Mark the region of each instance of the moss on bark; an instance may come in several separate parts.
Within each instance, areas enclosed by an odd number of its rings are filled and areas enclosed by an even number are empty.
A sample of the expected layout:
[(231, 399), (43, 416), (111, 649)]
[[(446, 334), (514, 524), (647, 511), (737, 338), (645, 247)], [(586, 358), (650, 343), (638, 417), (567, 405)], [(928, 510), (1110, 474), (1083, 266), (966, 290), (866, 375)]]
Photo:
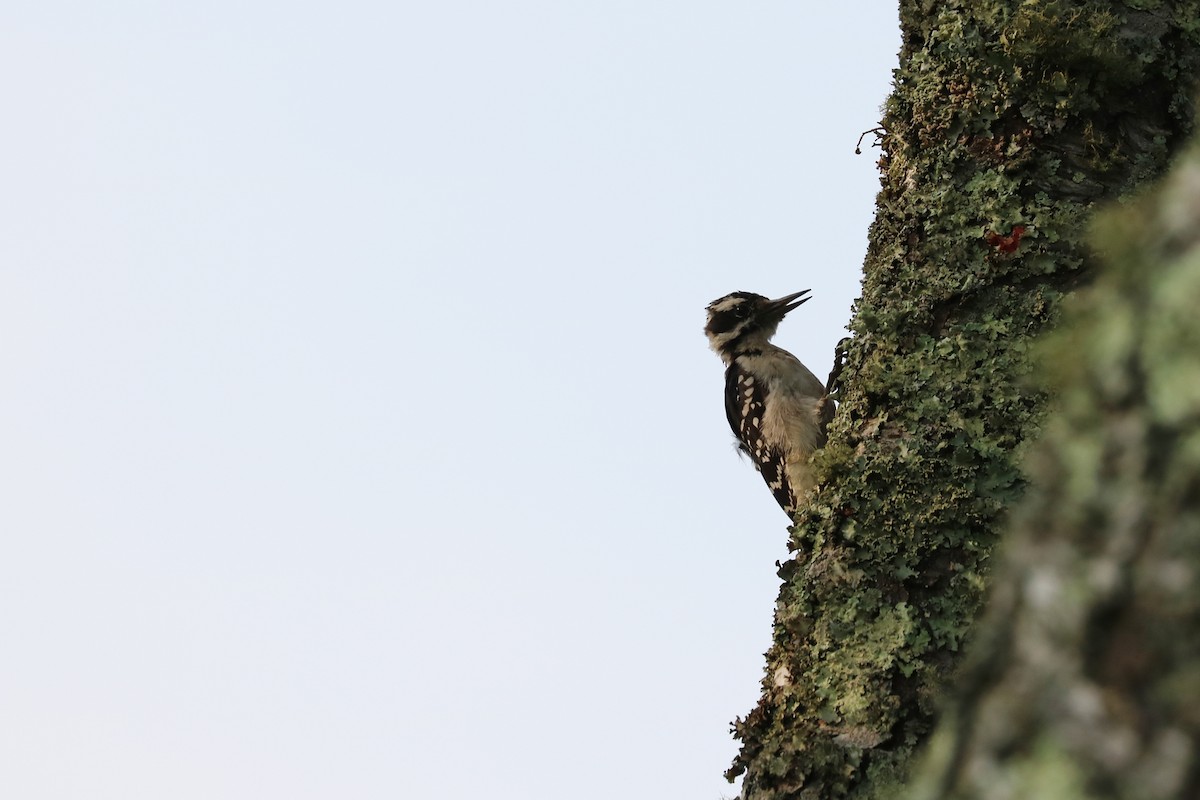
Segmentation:
[(914, 797), (974, 800), (1109, 798), (1162, 800), (1200, 797), (1200, 466), (1200, 148), (1194, 148), (1163, 189), (1134, 207), (1108, 212), (1093, 225), (1093, 239), (1109, 259), (1095, 285), (1073, 301), (1063, 327), (1048, 343), (1044, 370), (1057, 397), (1052, 421), (1028, 458), (1031, 488), (1016, 514), (989, 608), (965, 669), (960, 694), (940, 728)]
[(973, 627), (1005, 512), (1024, 490), (1018, 461), (1023, 443), (1042, 423), (1046, 394), (1029, 385), (1032, 341), (1058, 318), (1061, 299), (1091, 273), (1087, 221), (1096, 203), (1121, 196), (1162, 171), (1193, 123), (1191, 98), (1200, 61), (1200, 11), (1195, 3), (901, 2), (902, 51), (883, 122), (880, 195), (831, 438), (816, 464), (823, 484), (792, 530), (793, 557), (785, 565), (760, 704), (734, 727), (743, 747), (727, 776), (744, 775), (742, 798), (888, 797), (907, 771), (912, 753), (929, 735), (941, 692)]

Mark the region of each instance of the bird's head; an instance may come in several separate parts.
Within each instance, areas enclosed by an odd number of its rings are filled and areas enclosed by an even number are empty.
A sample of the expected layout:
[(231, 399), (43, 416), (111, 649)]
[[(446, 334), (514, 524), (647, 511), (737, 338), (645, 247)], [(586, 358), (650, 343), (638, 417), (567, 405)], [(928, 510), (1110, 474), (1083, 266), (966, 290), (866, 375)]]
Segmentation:
[(808, 289), (773, 300), (754, 293), (740, 291), (729, 294), (714, 301), (707, 306), (707, 321), (704, 329), (712, 348), (727, 363), (740, 352), (762, 348), (774, 334), (780, 322), (787, 313), (808, 300)]

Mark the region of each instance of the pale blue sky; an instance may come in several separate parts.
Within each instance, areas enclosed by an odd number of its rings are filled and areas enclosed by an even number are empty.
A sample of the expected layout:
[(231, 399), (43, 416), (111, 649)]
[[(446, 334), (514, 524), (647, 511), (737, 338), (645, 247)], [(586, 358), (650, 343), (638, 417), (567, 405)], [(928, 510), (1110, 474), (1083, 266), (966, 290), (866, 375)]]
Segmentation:
[(721, 775), (736, 751), (727, 724), (756, 703), (787, 522), (751, 466), (735, 457), (722, 409), (722, 368), (701, 335), (705, 303), (736, 288), (777, 295), (811, 287), (814, 299), (784, 323), (778, 339), (823, 377), (856, 295), (877, 182), (874, 149), (853, 155), (857, 135), (877, 123), (899, 41), (894, 4), (660, 2), (196, 3), (38, 1), (8, 9), (0, 32), (0, 359), (5, 389), (0, 395), (0, 796), (23, 800), (404, 798), (594, 800), (733, 796)]

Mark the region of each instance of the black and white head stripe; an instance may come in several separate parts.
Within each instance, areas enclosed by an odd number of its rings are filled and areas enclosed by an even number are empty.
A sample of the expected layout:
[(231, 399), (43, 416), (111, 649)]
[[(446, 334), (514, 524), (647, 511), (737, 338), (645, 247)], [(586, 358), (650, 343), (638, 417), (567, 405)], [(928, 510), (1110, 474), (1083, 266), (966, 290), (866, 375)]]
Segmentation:
[(760, 311), (771, 303), (769, 298), (754, 293), (738, 291), (714, 301), (707, 308), (707, 318), (705, 332), (713, 349), (727, 359), (729, 351), (747, 334), (760, 328)]
[(711, 346), (727, 363), (734, 354), (762, 349), (774, 333), (778, 325), (787, 313), (807, 301), (808, 289), (773, 300), (751, 292), (735, 292), (710, 303), (707, 309), (708, 316), (705, 331)]
[(769, 301), (767, 297), (753, 293), (738, 291), (712, 302), (707, 306), (708, 318), (705, 331), (711, 335), (731, 332), (743, 324), (754, 315), (756, 310)]

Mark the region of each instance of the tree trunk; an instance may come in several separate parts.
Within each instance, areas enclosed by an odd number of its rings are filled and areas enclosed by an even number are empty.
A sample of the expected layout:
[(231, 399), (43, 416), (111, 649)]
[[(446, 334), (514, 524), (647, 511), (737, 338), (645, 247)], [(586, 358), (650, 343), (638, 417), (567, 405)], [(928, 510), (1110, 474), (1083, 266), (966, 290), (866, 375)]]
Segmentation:
[(931, 732), (940, 694), (959, 665), (959, 651), (975, 624), (994, 547), (1011, 505), (1023, 492), (1018, 450), (1043, 422), (1046, 394), (1029, 386), (1032, 341), (1058, 318), (1061, 297), (1092, 274), (1087, 222), (1096, 204), (1121, 196), (1160, 172), (1192, 126), (1192, 95), (1200, 64), (1200, 12), (1194, 3), (942, 2), (902, 0), (900, 65), (882, 125), (881, 192), (839, 393), (840, 405), (827, 447), (816, 459), (823, 485), (798, 517), (786, 563), (760, 704), (734, 727), (743, 747), (727, 776), (744, 775), (744, 799), (890, 797), (908, 774), (911, 756)]
[(1092, 229), (1099, 248), (1111, 256), (1095, 285), (1074, 302), (1061, 330), (1051, 338), (1044, 363), (1056, 396), (1052, 422), (1029, 456), (1030, 490), (1016, 514), (985, 618), (959, 684), (960, 693), (939, 729), (917, 796), (979, 800), (1034, 797), (1162, 800), (1200, 797), (1200, 204), (1200, 149), (1194, 147), (1163, 190), (1131, 209), (1106, 213)]

